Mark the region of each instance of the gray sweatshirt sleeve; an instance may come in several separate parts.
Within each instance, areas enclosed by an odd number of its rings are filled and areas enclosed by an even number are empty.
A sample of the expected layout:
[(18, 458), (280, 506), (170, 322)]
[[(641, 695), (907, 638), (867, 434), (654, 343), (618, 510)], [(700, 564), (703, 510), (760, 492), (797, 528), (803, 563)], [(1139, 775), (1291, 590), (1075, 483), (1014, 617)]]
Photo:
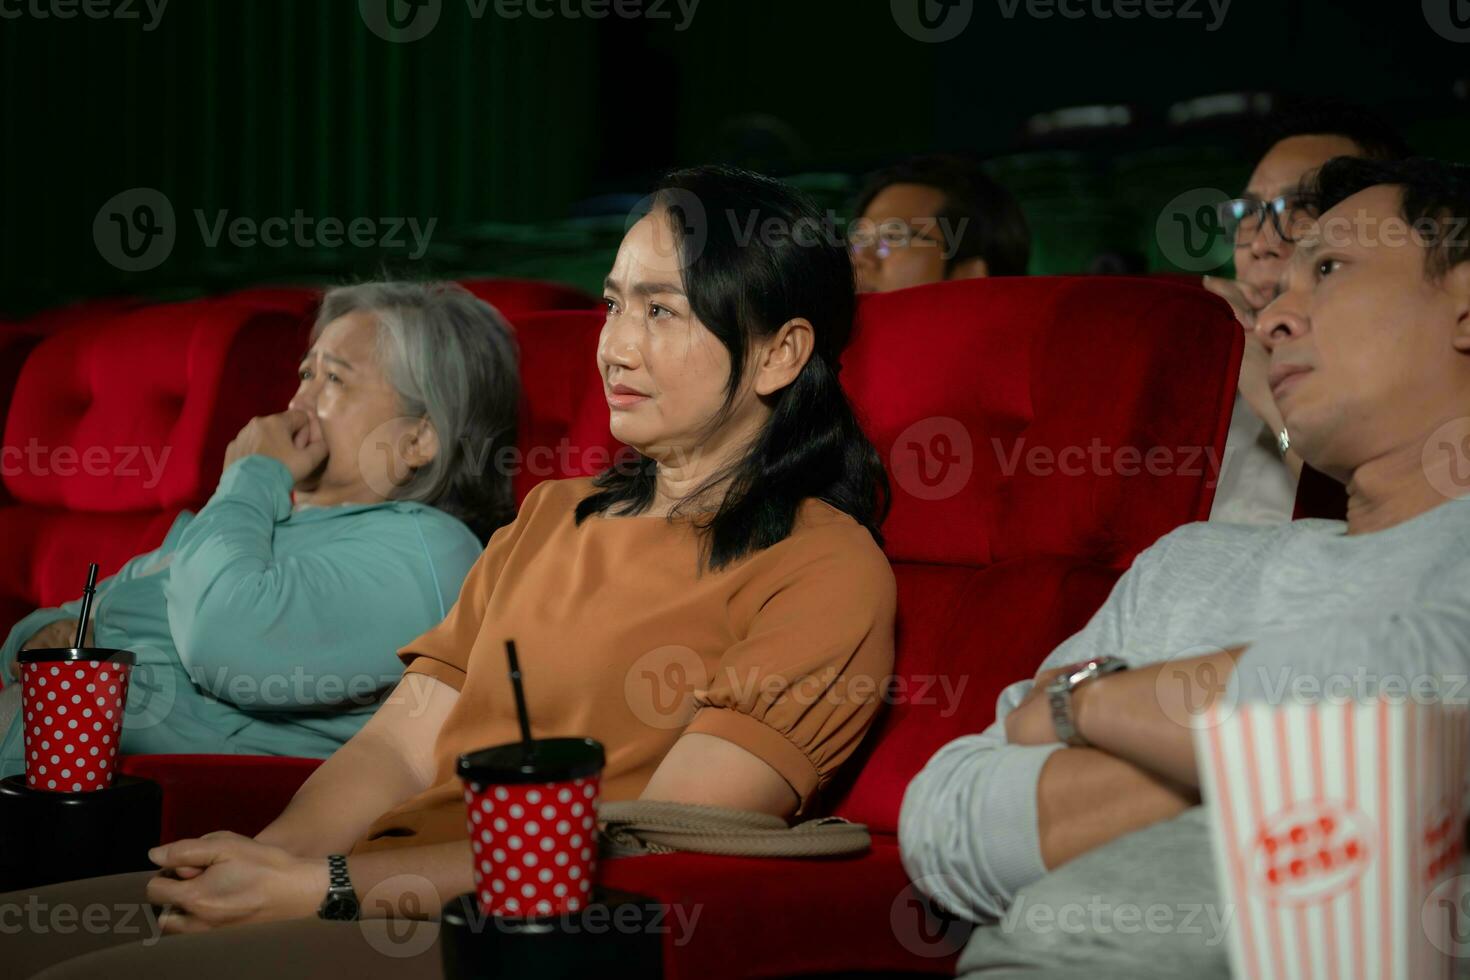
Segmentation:
[(1003, 718), (1033, 686), (1030, 680), (1009, 685), (998, 699), (997, 721), (982, 733), (957, 738), (938, 751), (906, 789), (900, 812), (899, 833), (903, 865), (918, 889), (950, 912), (972, 922), (990, 922), (1003, 915), (1017, 889), (1044, 876), (1046, 869), (1041, 859), (1037, 818), (1037, 787), (1044, 762), (1062, 745), (1019, 746), (1006, 743)]
[[(995, 722), (982, 733), (961, 737), (940, 748), (908, 786), (901, 807), (899, 825), (901, 855), (906, 872), (921, 892), (955, 915), (973, 922), (991, 922), (1003, 915), (1018, 889), (1041, 878), (1048, 870), (1042, 862), (1037, 814), (1037, 790), (1043, 765), (1063, 745), (1023, 746), (1007, 744), (1003, 721), (1034, 686), (1030, 678), (1007, 686), (998, 698)], [(1098, 656), (1124, 654), (1126, 626), (1137, 604), (1140, 584), (1148, 569), (1157, 564), (1163, 540), (1138, 558), (1085, 628), (1056, 648), (1041, 666), (1048, 669)]]

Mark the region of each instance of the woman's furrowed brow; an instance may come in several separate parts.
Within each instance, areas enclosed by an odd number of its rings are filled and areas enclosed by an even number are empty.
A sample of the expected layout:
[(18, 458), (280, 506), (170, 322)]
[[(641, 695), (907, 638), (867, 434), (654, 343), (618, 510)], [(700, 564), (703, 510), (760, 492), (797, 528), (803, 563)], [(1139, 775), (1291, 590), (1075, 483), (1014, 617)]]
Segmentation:
[[(682, 284), (668, 281), (638, 281), (627, 287), (627, 291), (636, 295), (645, 296), (660, 294), (684, 296), (684, 290)], [(624, 292), (623, 284), (618, 280), (610, 276), (605, 279), (603, 286), (605, 292), (620, 294)]]
[(682, 284), (664, 281), (641, 281), (632, 285), (631, 290), (634, 294), (643, 296), (662, 295), (670, 295), (685, 296)]
[(344, 369), (350, 371), (354, 370), (353, 365), (344, 359), (332, 353), (312, 348), (302, 355), (300, 363), (305, 364), (311, 361), (318, 356), (323, 360), (339, 365)]

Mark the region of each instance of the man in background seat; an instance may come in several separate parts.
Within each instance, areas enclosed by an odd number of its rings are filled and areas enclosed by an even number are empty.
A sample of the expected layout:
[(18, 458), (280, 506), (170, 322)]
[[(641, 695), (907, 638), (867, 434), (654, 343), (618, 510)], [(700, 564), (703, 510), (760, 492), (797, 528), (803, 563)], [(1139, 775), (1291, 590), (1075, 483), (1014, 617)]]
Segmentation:
[(1292, 519), (1302, 461), (1293, 451), (1280, 449), (1281, 417), (1266, 382), (1268, 352), (1253, 332), (1255, 317), (1279, 292), (1281, 278), (1293, 253), (1300, 224), (1309, 217), (1302, 212), (1300, 193), (1303, 181), (1332, 157), (1345, 156), (1387, 161), (1408, 156), (1408, 146), (1391, 126), (1363, 109), (1338, 103), (1314, 102), (1286, 110), (1267, 123), (1264, 150), (1242, 195), (1222, 207), (1225, 230), (1234, 236), (1235, 279), (1205, 276), (1205, 288), (1228, 300), (1246, 331), (1246, 347), (1226, 448), (1210, 519), (1223, 522), (1263, 525), (1281, 524)]
[(857, 216), (850, 239), (859, 292), (883, 292), (953, 279), (1025, 275), (1030, 258), (1030, 236), (1024, 213), (1011, 193), (982, 172), (978, 162), (959, 155), (935, 154), (910, 159), (872, 174), (857, 200), (854, 212)]

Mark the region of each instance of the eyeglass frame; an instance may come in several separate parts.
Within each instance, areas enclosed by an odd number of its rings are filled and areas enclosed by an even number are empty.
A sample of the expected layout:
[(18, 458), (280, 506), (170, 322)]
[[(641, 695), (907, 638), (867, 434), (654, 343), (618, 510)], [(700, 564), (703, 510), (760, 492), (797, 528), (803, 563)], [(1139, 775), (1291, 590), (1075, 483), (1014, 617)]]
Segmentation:
[[(902, 242), (886, 242), (883, 234), (875, 230), (871, 237), (872, 243), (860, 243), (857, 239), (857, 233), (849, 232), (847, 239), (849, 250), (855, 253), (871, 249), (878, 258), (887, 259), (896, 248), (908, 248), (917, 240), (936, 246), (944, 246), (944, 242), (929, 237), (910, 224), (899, 219), (890, 219), (883, 222), (874, 222), (876, 230), (897, 221), (903, 224), (905, 234)], [(868, 233), (862, 233), (866, 238)]]
[[(1282, 227), (1282, 214), (1288, 210), (1311, 210), (1302, 206), (1306, 201), (1305, 195), (1299, 190), (1291, 190), (1268, 200), (1246, 197), (1231, 199), (1220, 203), (1216, 208), (1217, 214), (1223, 225), (1227, 226), (1234, 220), (1236, 230), (1234, 236), (1236, 246), (1246, 244), (1240, 239), (1238, 229), (1253, 217), (1256, 223), (1255, 228), (1250, 233), (1252, 237), (1264, 227), (1265, 219), (1269, 215), (1272, 227), (1283, 242), (1294, 244), (1298, 241)], [(1250, 209), (1237, 219), (1233, 217), (1236, 205), (1246, 205)]]

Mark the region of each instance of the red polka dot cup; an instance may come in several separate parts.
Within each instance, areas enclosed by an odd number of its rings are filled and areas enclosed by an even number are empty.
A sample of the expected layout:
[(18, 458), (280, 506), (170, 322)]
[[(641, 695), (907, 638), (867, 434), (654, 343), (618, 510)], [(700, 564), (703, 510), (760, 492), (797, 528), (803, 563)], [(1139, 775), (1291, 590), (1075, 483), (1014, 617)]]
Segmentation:
[(32, 649), (18, 654), (22, 700), (25, 783), (27, 789), (58, 792), (87, 792), (110, 788), (114, 781), (129, 679), (135, 656), (129, 651), (91, 648)]
[(456, 770), (465, 783), (467, 829), (472, 845), (476, 897), (482, 913), (509, 918), (541, 918), (576, 912), (588, 906), (594, 885), (597, 853), (597, 809), (605, 757), (602, 744), (588, 738), (556, 738), (493, 747), (459, 756)]

